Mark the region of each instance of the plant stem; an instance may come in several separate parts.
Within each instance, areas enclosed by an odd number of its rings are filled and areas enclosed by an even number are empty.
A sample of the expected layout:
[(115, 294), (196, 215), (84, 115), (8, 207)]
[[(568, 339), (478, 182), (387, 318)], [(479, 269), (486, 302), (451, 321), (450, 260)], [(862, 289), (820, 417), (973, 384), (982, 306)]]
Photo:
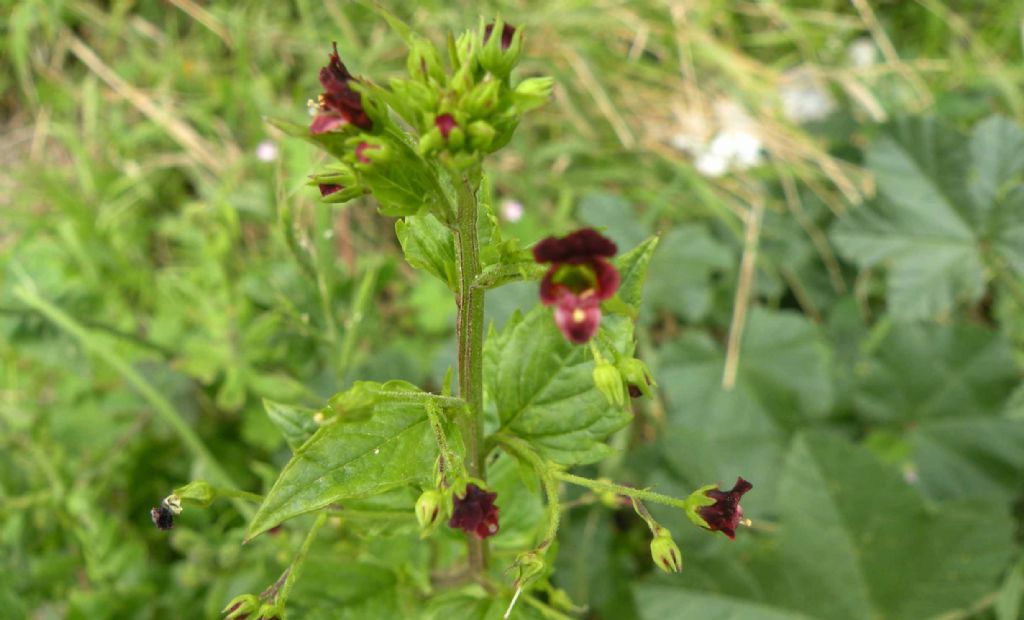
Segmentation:
[(624, 486), (605, 481), (586, 478), (556, 470), (552, 472), (553, 477), (567, 482), (599, 491), (609, 491), (621, 495), (645, 501), (649, 501), (687, 510), (687, 504), (685, 500), (676, 498), (644, 489), (638, 489)]
[(548, 526), (543, 539), (537, 549), (538, 552), (544, 552), (554, 541), (560, 524), (561, 506), (558, 495), (558, 487), (553, 474), (553, 470), (527, 442), (515, 436), (498, 433), (494, 435), (496, 441), (503, 446), (516, 457), (529, 462), (539, 477), (543, 485), (547, 500), (547, 512)]
[[(466, 414), (458, 417), (460, 428), (466, 448), (466, 465), (470, 476), (485, 480), (485, 471), (481, 447), (483, 443), (483, 375), (482, 370), (484, 303), (484, 290), (473, 286), (481, 270), (477, 222), (478, 210), (475, 188), (480, 175), (477, 169), (456, 181), (457, 201), (457, 219), (454, 233), (456, 245), (456, 266), (458, 281), (457, 307), (458, 373), (459, 395), (468, 407)], [(487, 543), (468, 535), (468, 555), (471, 572), (479, 578), (486, 568)]]
[(310, 529), (299, 551), (286, 571), (286, 576), (282, 585), (275, 597), (275, 603), (280, 605), (281, 609), (283, 610), (292, 589), (299, 577), (304, 563), (319, 531), (326, 521), (328, 514), (321, 512), (317, 517)]

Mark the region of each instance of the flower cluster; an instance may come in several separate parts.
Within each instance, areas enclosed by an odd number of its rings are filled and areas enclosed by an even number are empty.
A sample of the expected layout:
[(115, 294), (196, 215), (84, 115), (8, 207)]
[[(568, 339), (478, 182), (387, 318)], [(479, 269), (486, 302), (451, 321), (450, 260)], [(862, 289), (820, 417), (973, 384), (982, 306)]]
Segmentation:
[(615, 243), (590, 228), (579, 230), (561, 238), (549, 237), (538, 243), (532, 250), (537, 262), (551, 264), (541, 283), (540, 298), (543, 304), (555, 306), (555, 323), (569, 341), (579, 344), (585, 343), (591, 339), (598, 329), (602, 317), (600, 303), (614, 295), (620, 283), (620, 277), (617, 270), (607, 259), (616, 254), (617, 250)]

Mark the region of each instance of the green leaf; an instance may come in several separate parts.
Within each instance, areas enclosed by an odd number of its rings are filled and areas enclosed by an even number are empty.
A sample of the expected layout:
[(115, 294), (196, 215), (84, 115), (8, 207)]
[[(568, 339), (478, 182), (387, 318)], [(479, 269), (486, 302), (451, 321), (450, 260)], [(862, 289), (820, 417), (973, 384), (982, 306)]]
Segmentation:
[(592, 378), (593, 362), (587, 358), (587, 348), (569, 343), (556, 328), (550, 308), (539, 306), (524, 317), (515, 315), (501, 333), (490, 333), (485, 348), (485, 386), (499, 417), (501, 430), (521, 437), (547, 458), (564, 465), (595, 462), (608, 455), (611, 450), (602, 440), (626, 424), (631, 417), (627, 412), (609, 405), (594, 386)]
[(917, 620), (968, 606), (993, 589), (1011, 553), (1013, 533), (1008, 511), (985, 503), (944, 504), (936, 509), (928, 507), (896, 471), (879, 463), (869, 452), (843, 440), (825, 435), (810, 435), (797, 439), (787, 461), (779, 489), (780, 523), (777, 542), (781, 558), (779, 594), (790, 604), (816, 617), (861, 619), (872, 617)]
[(808, 616), (769, 604), (735, 597), (722, 593), (690, 590), (674, 584), (655, 582), (639, 584), (633, 588), (640, 610), (640, 617), (645, 620), (662, 620), (666, 618), (700, 618), (704, 620), (809, 620)]
[(404, 485), (429, 483), (437, 453), (435, 441), (423, 405), (418, 403), (391, 402), (379, 398), (372, 403), (372, 414), (368, 419), (350, 422), (339, 416), (327, 422), (304, 444), (296, 450), (292, 458), (282, 471), (250, 524), (246, 537), (250, 539), (290, 518), (316, 510), (345, 499), (370, 497)]
[(873, 357), (860, 363), (854, 401), (858, 413), (872, 420), (897, 422), (903, 424), (941, 417), (966, 417), (984, 415), (1000, 411), (1019, 379), (1011, 349), (999, 333), (971, 325), (936, 326), (912, 325), (895, 323), (881, 341)]
[(314, 411), (309, 409), (291, 405), (286, 405), (265, 399), (263, 401), (264, 408), (269, 418), (281, 433), (290, 447), (294, 451), (309, 439), (317, 431), (318, 425), (313, 418)]
[(397, 597), (397, 578), (393, 572), (376, 564), (354, 562), (352, 558), (325, 549), (313, 551), (303, 564), (302, 577), (296, 583), (295, 589), (288, 600), (289, 616), (319, 620), (357, 620), (367, 618), (392, 618), (400, 616)]
[(976, 207), (982, 211), (990, 209), (1003, 188), (1024, 170), (1024, 129), (1011, 120), (1000, 116), (992, 116), (978, 124), (973, 131), (970, 142), (971, 164), (969, 175), (969, 188)]
[(819, 418), (829, 412), (832, 398), (829, 370), (829, 352), (818, 329), (800, 315), (755, 309), (750, 314), (741, 351), (736, 383), (732, 390), (722, 388), (724, 354), (720, 347), (704, 335), (688, 334), (660, 352), (658, 380), (664, 391), (668, 408), (668, 426), (664, 438), (664, 455), (673, 468), (691, 486), (699, 486), (710, 481), (731, 482), (738, 475), (760, 472), (758, 483), (765, 505), (773, 494), (783, 453), (783, 445), (792, 431), (809, 419)]
[(454, 238), (450, 230), (431, 214), (407, 216), (396, 222), (396, 233), (407, 261), (415, 268), (429, 272), (446, 284), (450, 289), (455, 290), (457, 286), (456, 278)]
[(618, 295), (621, 299), (634, 308), (639, 308), (642, 298), (642, 292), (649, 264), (659, 241), (658, 237), (650, 237), (628, 252), (615, 259), (614, 264), (619, 270), (621, 281), (618, 291)]
[(930, 497), (938, 499), (985, 498), (986, 503), (997, 505), (1008, 505), (1014, 501), (1024, 475), (1024, 420), (1013, 420), (996, 417), (982, 418), (952, 418), (926, 421), (913, 429), (910, 434), (914, 462), (920, 486)]
[[(1024, 197), (1003, 201), (998, 192), (1020, 169), (1021, 129), (1010, 130), (1004, 121), (993, 118), (979, 126), (970, 144), (963, 136), (928, 119), (912, 119), (893, 125), (891, 134), (872, 142), (867, 153), (868, 166), (878, 180), (879, 199), (852, 211), (833, 228), (833, 239), (842, 254), (865, 268), (881, 265), (888, 267), (889, 308), (894, 317), (910, 319), (929, 318), (949, 313), (957, 302), (977, 302), (983, 294), (987, 278), (985, 266), (991, 259), (986, 254), (993, 251), (1019, 270), (1024, 270), (1024, 208)], [(993, 153), (1008, 160), (994, 162)]]
[(647, 286), (647, 300), (651, 310), (666, 309), (687, 320), (697, 321), (705, 317), (711, 309), (712, 299), (711, 278), (714, 273), (726, 271), (734, 266), (732, 252), (724, 245), (715, 240), (703, 225), (683, 225), (667, 233), (660, 243), (661, 249), (654, 255), (650, 265), (650, 275)]

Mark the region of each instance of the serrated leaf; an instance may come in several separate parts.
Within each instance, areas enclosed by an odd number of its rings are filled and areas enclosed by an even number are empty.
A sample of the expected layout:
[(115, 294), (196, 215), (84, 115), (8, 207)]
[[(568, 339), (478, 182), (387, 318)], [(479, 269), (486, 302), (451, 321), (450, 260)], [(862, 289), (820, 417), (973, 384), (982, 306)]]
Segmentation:
[(571, 465), (594, 462), (608, 455), (610, 449), (602, 440), (626, 424), (631, 417), (628, 413), (610, 405), (594, 386), (592, 377), (593, 361), (586, 357), (587, 348), (569, 343), (556, 328), (550, 308), (539, 306), (524, 317), (515, 316), (501, 333), (490, 335), (485, 347), (485, 386), (499, 417), (501, 430), (520, 436), (547, 458), (564, 465)]
[(970, 142), (971, 162), (969, 181), (969, 187), (977, 208), (983, 211), (990, 209), (1003, 187), (1024, 170), (1024, 129), (1011, 120), (1000, 116), (993, 116), (977, 124), (972, 133)]
[[(893, 125), (891, 133), (872, 142), (867, 153), (868, 165), (878, 181), (880, 197), (875, 201), (853, 210), (833, 228), (833, 239), (842, 254), (864, 267), (888, 266), (889, 310), (894, 316), (907, 319), (931, 318), (949, 313), (957, 302), (977, 302), (985, 290), (987, 253), (993, 250), (1017, 269), (1024, 269), (1024, 253), (1019, 246), (1024, 237), (1024, 198), (1003, 205), (998, 189), (1019, 169), (1015, 159), (1021, 132), (1007, 130), (1001, 121), (992, 119), (979, 127), (970, 146), (966, 138), (927, 119), (912, 119)], [(1005, 166), (993, 164), (989, 152), (1001, 153), (1011, 159)]]
[(613, 261), (619, 271), (621, 280), (618, 295), (621, 299), (634, 308), (638, 308), (642, 299), (642, 292), (649, 264), (659, 241), (659, 237), (650, 237), (626, 253), (620, 256)]
[(422, 404), (376, 401), (370, 418), (351, 423), (338, 416), (320, 427), (308, 441), (296, 450), (292, 458), (282, 471), (250, 524), (246, 538), (250, 539), (286, 520), (321, 508), (344, 499), (369, 497), (404, 485), (429, 483), (437, 451), (435, 441)]
[(931, 418), (987, 415), (1000, 410), (1019, 380), (1011, 349), (999, 333), (971, 325), (937, 326), (898, 324), (892, 326), (872, 357), (860, 363), (853, 401), (859, 414), (872, 420), (896, 422), (906, 424)]
[(1009, 505), (1015, 497), (1024, 476), (1024, 420), (990, 417), (985, 419), (969, 418), (952, 418), (927, 421), (915, 427), (910, 434), (915, 470), (921, 488), (933, 499), (985, 498), (986, 503)]
[(774, 490), (785, 444), (790, 433), (800, 424), (828, 413), (833, 398), (829, 372), (829, 352), (817, 328), (801, 316), (755, 308), (750, 314), (741, 351), (736, 383), (732, 390), (722, 388), (724, 353), (719, 345), (703, 335), (686, 335), (660, 353), (658, 380), (664, 391), (669, 410), (668, 426), (664, 439), (665, 457), (691, 486), (698, 486), (709, 481), (729, 481), (748, 472), (759, 472), (758, 488), (763, 490), (760, 500), (766, 505)]
[(264, 408), (268, 416), (281, 433), (290, 447), (294, 451), (309, 439), (315, 432), (319, 426), (313, 419), (314, 411), (309, 409), (291, 405), (287, 405), (264, 399), (263, 402)]
[(454, 239), (451, 231), (431, 214), (409, 216), (396, 222), (396, 233), (407, 261), (415, 268), (427, 271), (442, 281), (453, 291), (456, 287), (455, 254)]
[(895, 470), (879, 463), (868, 451), (835, 437), (816, 434), (798, 438), (786, 463), (780, 487), (780, 523), (777, 543), (782, 561), (778, 574), (784, 585), (778, 593), (793, 606), (816, 617), (859, 619), (873, 617), (911, 620), (932, 617), (954, 609), (965, 608), (993, 589), (1011, 553), (1012, 525), (1008, 511), (982, 503), (947, 503), (939, 509), (931, 509)]

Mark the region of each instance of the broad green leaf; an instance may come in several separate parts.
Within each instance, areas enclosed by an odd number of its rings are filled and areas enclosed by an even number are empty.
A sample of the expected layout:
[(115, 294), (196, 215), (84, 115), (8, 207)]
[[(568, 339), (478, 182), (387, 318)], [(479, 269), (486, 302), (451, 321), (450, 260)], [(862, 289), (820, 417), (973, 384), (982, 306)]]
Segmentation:
[(328, 421), (305, 443), (295, 451), (292, 458), (283, 470), (250, 524), (246, 538), (250, 539), (290, 518), (316, 510), (345, 499), (369, 497), (404, 485), (425, 484), (430, 481), (437, 452), (435, 441), (423, 405), (418, 403), (389, 402), (378, 398), (372, 405), (372, 415), (367, 419), (351, 422), (339, 416)]
[(614, 263), (620, 273), (621, 282), (618, 291), (618, 296), (629, 305), (635, 308), (639, 308), (642, 297), (643, 286), (646, 279), (649, 264), (659, 241), (658, 237), (650, 237), (628, 252), (615, 259)]
[(663, 237), (658, 250), (651, 261), (647, 290), (647, 302), (652, 310), (666, 309), (687, 320), (696, 321), (704, 318), (711, 309), (712, 293), (710, 282), (712, 274), (724, 271), (734, 266), (732, 254), (728, 248), (714, 239), (703, 225), (684, 225), (674, 229)]
[[(1017, 173), (1021, 132), (1008, 130), (1003, 121), (991, 120), (979, 126), (971, 143), (963, 136), (930, 120), (912, 119), (893, 125), (891, 133), (872, 142), (867, 153), (868, 165), (878, 181), (879, 199), (853, 210), (833, 228), (833, 239), (844, 256), (866, 268), (881, 265), (888, 267), (889, 309), (895, 317), (908, 319), (929, 318), (949, 313), (957, 302), (977, 302), (984, 291), (987, 280), (986, 265), (993, 259), (986, 254), (993, 251), (1017, 270), (1024, 270), (1024, 253), (1019, 246), (1024, 237), (1024, 207), (1024, 198), (1002, 200), (998, 189)], [(994, 165), (992, 153), (1001, 154), (1010, 160)]]
[(970, 143), (971, 165), (969, 172), (969, 188), (979, 211), (988, 211), (1005, 185), (1024, 171), (1024, 129), (1011, 120), (1000, 116), (992, 116), (978, 124), (973, 130)]
[(282, 404), (264, 398), (263, 403), (267, 415), (281, 433), (290, 447), (294, 451), (309, 439), (317, 431), (318, 425), (313, 419), (314, 411), (301, 407)]
[(514, 316), (501, 333), (491, 333), (485, 346), (485, 384), (491, 402), (496, 409), (502, 430), (523, 438), (546, 457), (560, 464), (569, 465), (594, 462), (608, 455), (611, 449), (602, 441), (629, 421), (630, 414), (611, 406), (595, 388), (592, 381), (593, 360), (588, 358), (588, 348), (568, 342), (556, 328), (550, 307), (538, 306), (524, 317)]
[(915, 470), (922, 489), (934, 499), (986, 498), (986, 503), (1010, 505), (1019, 491), (1020, 482), (1024, 477), (1024, 420), (1014, 420), (997, 417), (978, 418), (959, 417), (926, 421), (915, 427), (910, 434)]
[(442, 281), (452, 290), (456, 289), (455, 249), (453, 235), (437, 218), (430, 214), (408, 216), (396, 222), (396, 233), (407, 261), (415, 268), (427, 271)]
[(967, 607), (994, 588), (1012, 551), (1013, 530), (1008, 511), (988, 503), (949, 503), (930, 508), (896, 471), (881, 464), (868, 451), (835, 437), (818, 434), (799, 437), (788, 457), (779, 490), (780, 523), (777, 541), (781, 563), (778, 573), (780, 583), (776, 594), (795, 608), (817, 617), (858, 619), (876, 617), (913, 620)]
[(645, 620), (663, 620), (669, 618), (699, 618), (703, 620), (811, 620), (808, 616), (769, 604), (735, 597), (723, 593), (692, 590), (668, 583), (660, 582), (638, 584), (634, 589), (634, 594), (640, 610), (640, 617)]
[(582, 197), (576, 210), (578, 219), (585, 224), (596, 228), (616, 243), (620, 250), (640, 245), (650, 234), (650, 228), (638, 218), (635, 210), (629, 202), (619, 195), (604, 193), (588, 193)]
[(940, 417), (966, 417), (990, 414), (1000, 410), (1020, 378), (1011, 350), (1000, 334), (977, 326), (959, 324), (947, 327), (894, 323), (872, 357), (859, 365), (854, 401), (857, 411), (872, 420), (902, 423)]
[(348, 557), (323, 549), (315, 549), (303, 565), (302, 578), (297, 581), (294, 592), (288, 601), (289, 617), (308, 618), (314, 620), (359, 620), (367, 618), (391, 618), (400, 617), (397, 595), (397, 577), (392, 571), (377, 564), (359, 563)]
[(753, 477), (758, 472), (758, 488), (764, 490), (759, 500), (766, 506), (773, 493), (782, 456), (782, 448), (790, 432), (809, 418), (817, 418), (828, 413), (832, 396), (828, 366), (829, 354), (816, 327), (798, 315), (756, 309), (750, 314), (742, 348), (736, 384), (731, 391), (722, 387), (724, 353), (718, 345), (704, 336), (688, 334), (660, 353), (658, 380), (664, 390), (669, 411), (668, 428), (664, 437), (665, 457), (689, 485), (696, 486), (713, 481), (731, 482), (738, 475)]

